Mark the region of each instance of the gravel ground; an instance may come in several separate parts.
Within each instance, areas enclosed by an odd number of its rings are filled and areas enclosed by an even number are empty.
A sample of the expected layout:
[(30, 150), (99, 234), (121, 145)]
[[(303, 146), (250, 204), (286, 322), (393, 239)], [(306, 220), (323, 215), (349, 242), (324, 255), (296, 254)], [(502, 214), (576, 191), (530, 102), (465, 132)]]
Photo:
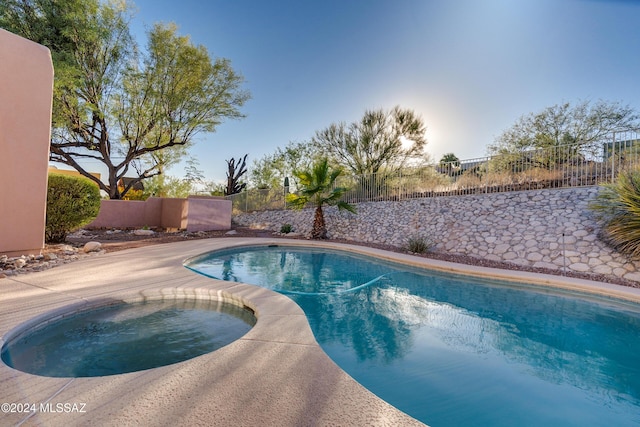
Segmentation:
[[(176, 232), (155, 231), (152, 235), (136, 235), (133, 230), (82, 230), (69, 236), (64, 244), (47, 245), (39, 256), (21, 257), (26, 262), (18, 261), (23, 266), (16, 268), (16, 258), (0, 259), (0, 278), (18, 274), (33, 273), (90, 256), (94, 256), (104, 253), (159, 244), (198, 239), (229, 237), (280, 237), (306, 239), (305, 237), (291, 234), (287, 235), (281, 235), (268, 230), (260, 230), (245, 228), (235, 228), (231, 231), (215, 231), (190, 233), (182, 231)], [(433, 252), (422, 254), (414, 254), (428, 258), (480, 266), (542, 273), (556, 275), (562, 275), (561, 271), (557, 270), (527, 267), (508, 263), (491, 261), (462, 255)], [(586, 279), (632, 287), (640, 288), (640, 283), (609, 276), (589, 273), (567, 272), (567, 276)], [(361, 245), (397, 252), (407, 252), (406, 248), (373, 244), (363, 244)], [(87, 242), (101, 242), (99, 250), (86, 253), (82, 250)], [(361, 244), (357, 242), (342, 240), (331, 240), (340, 243)]]

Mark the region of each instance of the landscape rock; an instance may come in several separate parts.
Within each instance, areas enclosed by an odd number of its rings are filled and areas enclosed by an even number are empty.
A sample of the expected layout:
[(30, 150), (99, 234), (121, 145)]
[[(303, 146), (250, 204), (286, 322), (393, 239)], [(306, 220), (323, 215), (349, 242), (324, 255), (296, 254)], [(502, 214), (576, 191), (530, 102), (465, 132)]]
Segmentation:
[(77, 252), (77, 248), (67, 244), (65, 244), (60, 246), (60, 250), (66, 255), (72, 255), (76, 253)]
[(32, 254), (15, 257), (0, 256), (0, 278), (6, 278), (18, 275), (41, 271), (71, 262), (86, 257), (98, 255), (105, 252), (99, 248), (96, 251), (86, 252), (82, 249), (79, 253), (77, 248), (67, 244), (60, 245), (47, 245), (43, 254)]
[(102, 246), (101, 242), (91, 241), (86, 243), (83, 247), (83, 252), (87, 253), (92, 252), (96, 252), (100, 250)]
[(139, 229), (133, 231), (133, 234), (137, 236), (153, 236), (155, 233), (155, 231), (151, 230)]
[(76, 231), (67, 235), (67, 237), (74, 238), (94, 238), (95, 236), (96, 235), (89, 231), (84, 229), (79, 229), (81, 230), (76, 230)]

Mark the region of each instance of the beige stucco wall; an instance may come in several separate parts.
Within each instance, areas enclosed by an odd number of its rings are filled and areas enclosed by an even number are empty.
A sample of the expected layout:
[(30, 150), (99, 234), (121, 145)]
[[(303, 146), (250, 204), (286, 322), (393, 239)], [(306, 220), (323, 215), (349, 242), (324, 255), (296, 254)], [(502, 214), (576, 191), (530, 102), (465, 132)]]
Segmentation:
[(47, 175), (51, 124), (53, 81), (53, 66), (49, 50), (40, 45), (0, 29), (0, 156), (2, 163), (0, 170), (0, 243), (0, 254), (16, 255), (40, 252), (44, 245), (44, 233), (46, 209)]
[(159, 225), (160, 227), (170, 229), (187, 229), (187, 222), (188, 200), (181, 198), (161, 198), (162, 202), (161, 219)]
[(186, 229), (191, 232), (217, 230), (229, 230), (231, 227), (232, 205), (232, 201), (219, 198), (195, 198), (189, 197)]
[(159, 227), (169, 229), (184, 229), (192, 231), (229, 230), (231, 226), (231, 201), (218, 198), (190, 198), (186, 199), (176, 198), (150, 198), (145, 201), (107, 200), (102, 200), (99, 214), (94, 221), (87, 225), (86, 228), (122, 228)]
[[(135, 224), (126, 226), (130, 227), (159, 226), (162, 222), (162, 215), (163, 199), (161, 198), (152, 197), (143, 202), (144, 204), (143, 220), (137, 219)], [(110, 200), (113, 202), (118, 203), (124, 207), (128, 205), (127, 201)], [(117, 227), (112, 225), (113, 226), (106, 225), (106, 227)], [(102, 213), (102, 204), (100, 212)]]
[(101, 200), (100, 210), (97, 216), (86, 228), (132, 228), (146, 226), (153, 226), (159, 223), (160, 217), (147, 217), (146, 212), (147, 201)]

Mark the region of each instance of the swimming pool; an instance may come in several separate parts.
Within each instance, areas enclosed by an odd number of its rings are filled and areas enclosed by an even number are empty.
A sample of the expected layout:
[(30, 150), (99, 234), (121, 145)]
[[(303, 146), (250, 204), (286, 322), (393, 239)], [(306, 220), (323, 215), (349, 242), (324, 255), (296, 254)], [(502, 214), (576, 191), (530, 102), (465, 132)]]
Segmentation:
[(210, 277), (259, 285), (287, 294), (303, 308), (319, 344), (338, 365), (375, 394), (416, 418), (433, 426), (458, 425), (637, 425), (640, 421), (640, 308), (634, 304), (526, 285), (438, 273), (342, 251), (293, 247), (251, 247), (218, 251), (192, 260), (186, 266)]

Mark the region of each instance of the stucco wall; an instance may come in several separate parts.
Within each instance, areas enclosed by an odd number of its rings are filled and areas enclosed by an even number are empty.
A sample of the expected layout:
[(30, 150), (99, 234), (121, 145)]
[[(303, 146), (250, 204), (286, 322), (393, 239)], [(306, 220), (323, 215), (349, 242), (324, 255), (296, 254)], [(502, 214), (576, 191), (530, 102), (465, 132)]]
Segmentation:
[(150, 198), (145, 201), (111, 200), (101, 200), (101, 204), (98, 216), (90, 223), (85, 228), (134, 228), (145, 227), (182, 228), (183, 222), (183, 216), (186, 221), (186, 199), (174, 199)]
[(150, 198), (145, 201), (102, 200), (99, 213), (95, 220), (88, 224), (85, 228), (123, 228), (156, 227), (171, 229), (184, 229), (191, 231), (229, 230), (231, 226), (231, 201), (218, 198), (211, 198), (191, 197), (186, 199), (178, 198)]
[(51, 125), (53, 82), (53, 67), (50, 53), (47, 48), (0, 29), (0, 156), (2, 163), (0, 170), (0, 243), (0, 254), (15, 255), (38, 253), (44, 246), (44, 233), (46, 209), (47, 176)]
[(159, 226), (164, 228), (181, 229), (186, 229), (187, 223), (188, 200), (180, 198), (162, 198), (161, 201), (162, 202), (161, 215)]
[(188, 200), (188, 209), (186, 229), (191, 232), (215, 230), (229, 230), (231, 227), (232, 205), (232, 201), (223, 199), (213, 198), (208, 198), (190, 197)]
[[(101, 200), (100, 209), (98, 215), (86, 228), (128, 228), (141, 227), (145, 225), (159, 225), (160, 215), (149, 217), (146, 214), (146, 209), (147, 201)], [(152, 203), (152, 199), (149, 199)]]
[[(598, 238), (600, 228), (587, 206), (597, 193), (597, 186), (569, 189), (557, 189), (419, 199), (389, 202), (357, 203), (358, 214), (354, 215), (331, 208), (324, 208), (329, 237), (361, 242), (377, 243), (405, 247), (411, 237), (423, 237), (433, 242), (433, 251), (458, 254), (534, 267), (610, 275), (640, 282), (640, 262), (632, 261), (614, 251)], [(279, 231), (283, 224), (290, 223), (295, 231), (306, 235), (310, 233), (313, 220), (313, 209), (300, 211), (289, 210), (257, 212), (233, 216), (234, 222), (238, 225)]]

